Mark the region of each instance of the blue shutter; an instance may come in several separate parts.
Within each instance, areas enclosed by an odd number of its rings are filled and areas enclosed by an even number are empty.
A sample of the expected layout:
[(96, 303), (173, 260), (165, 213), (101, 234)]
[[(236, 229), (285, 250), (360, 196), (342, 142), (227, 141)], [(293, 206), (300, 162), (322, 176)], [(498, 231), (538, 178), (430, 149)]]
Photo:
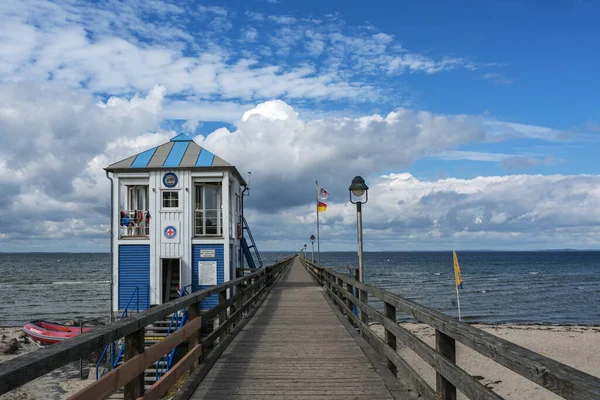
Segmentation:
[[(217, 261), (217, 284), (224, 283), (224, 246), (221, 244), (194, 244), (192, 247), (192, 290), (197, 291), (211, 287), (205, 285), (201, 286), (199, 285), (198, 266), (198, 261)], [(218, 303), (218, 295), (214, 295), (201, 302), (201, 309), (206, 310), (215, 307)], [(215, 250), (215, 258), (200, 258), (200, 249), (205, 250), (209, 249), (211, 250)]]
[[(119, 245), (119, 274), (118, 278), (119, 292), (119, 309), (124, 309), (129, 301), (136, 288), (139, 287), (139, 309), (142, 310), (148, 309), (150, 304), (150, 245)], [(130, 304), (130, 310), (135, 310), (137, 307), (137, 296), (135, 296)]]

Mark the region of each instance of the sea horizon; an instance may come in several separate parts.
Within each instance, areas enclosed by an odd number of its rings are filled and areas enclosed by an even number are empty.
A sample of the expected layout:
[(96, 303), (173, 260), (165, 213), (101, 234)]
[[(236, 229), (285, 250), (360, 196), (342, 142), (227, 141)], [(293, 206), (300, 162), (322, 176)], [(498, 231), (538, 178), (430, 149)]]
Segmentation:
[[(600, 251), (596, 250), (562, 250), (509, 251), (491, 250), (457, 251), (462, 273), (463, 287), (460, 293), (464, 321), (471, 323), (492, 323), (590, 325), (600, 325), (600, 293), (596, 289), (600, 282)], [(39, 253), (4, 253), (0, 255), (0, 271), (4, 275), (0, 287), (0, 325), (11, 325), (36, 319), (67, 320), (80, 316), (90, 319), (106, 316), (109, 305), (110, 269), (110, 253)], [(451, 251), (380, 251), (364, 253), (365, 282), (400, 295), (451, 316), (456, 317), (456, 292)], [(322, 265), (356, 267), (359, 261), (355, 251), (321, 251), (320, 258)], [(266, 251), (261, 253), (264, 265), (271, 265), (278, 260), (294, 253), (290, 251)], [(382, 308), (374, 299), (372, 305)], [(411, 320), (405, 315), (398, 320)], [(33, 290), (38, 296), (30, 296)]]
[[(522, 250), (516, 249), (452, 249), (430, 250), (363, 250), (363, 253), (440, 253), (457, 251), (455, 252), (486, 252), (509, 253), (517, 252), (521, 253), (550, 252), (600, 252), (600, 249), (576, 249), (572, 248), (554, 249), (550, 248), (548, 249), (526, 249)], [(0, 251), (0, 254), (110, 254), (110, 251), (100, 252), (102, 251), (79, 251), (75, 252), (71, 251), (33, 251), (29, 252), (19, 251), (8, 252), (4, 251)], [(259, 250), (260, 253), (299, 253), (299, 250)], [(326, 251), (321, 251), (321, 253), (356, 253), (358, 250), (328, 250)], [(312, 252), (309, 249), (307, 253)]]

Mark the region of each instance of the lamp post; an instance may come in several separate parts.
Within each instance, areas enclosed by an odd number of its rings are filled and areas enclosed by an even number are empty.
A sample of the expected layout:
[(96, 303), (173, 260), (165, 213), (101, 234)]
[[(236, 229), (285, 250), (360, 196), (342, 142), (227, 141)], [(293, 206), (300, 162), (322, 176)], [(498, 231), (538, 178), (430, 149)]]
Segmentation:
[(315, 237), (316, 236), (312, 235), (311, 234), (310, 239), (312, 247), (312, 255), (311, 260), (314, 264), (314, 245)]
[(308, 258), (306, 256), (307, 248), (307, 244), (304, 244), (304, 259)]
[[(349, 188), (350, 196), (350, 200), (352, 204), (356, 204), (357, 208), (357, 224), (358, 246), (359, 276), (359, 282), (364, 282), (363, 255), (362, 225), (362, 204), (367, 203), (368, 199), (368, 188), (363, 178), (359, 176), (355, 176)], [(363, 202), (363, 197), (365, 198)]]

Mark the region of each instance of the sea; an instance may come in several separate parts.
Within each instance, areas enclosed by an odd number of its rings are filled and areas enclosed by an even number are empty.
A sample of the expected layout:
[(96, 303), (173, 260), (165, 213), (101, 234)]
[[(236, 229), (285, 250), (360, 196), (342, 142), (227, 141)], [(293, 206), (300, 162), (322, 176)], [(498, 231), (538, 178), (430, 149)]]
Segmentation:
[[(466, 251), (458, 253), (464, 287), (459, 292), (463, 320), (470, 323), (564, 324), (600, 325), (600, 251), (551, 251), (517, 252)], [(0, 253), (0, 326), (19, 326), (36, 318), (56, 321), (79, 320), (105, 322), (109, 313), (110, 259), (109, 254), (99, 253)], [(367, 283), (403, 296), (451, 316), (457, 317), (457, 300), (454, 276), (452, 252), (364, 252), (364, 276)], [(320, 254), (321, 265), (339, 267), (339, 271), (344, 272), (358, 264), (356, 252), (324, 252)], [(270, 265), (292, 253), (262, 252), (264, 264)], [(410, 320), (409, 316), (398, 313), (399, 320)], [(381, 303), (369, 300), (375, 307), (381, 308)]]

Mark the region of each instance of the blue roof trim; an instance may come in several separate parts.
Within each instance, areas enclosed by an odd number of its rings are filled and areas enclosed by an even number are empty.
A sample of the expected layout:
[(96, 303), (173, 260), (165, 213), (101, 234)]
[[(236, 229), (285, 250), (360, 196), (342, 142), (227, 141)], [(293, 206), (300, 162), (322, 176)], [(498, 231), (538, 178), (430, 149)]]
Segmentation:
[(154, 154), (157, 148), (157, 147), (150, 149), (141, 153), (136, 156), (135, 160), (131, 163), (131, 168), (145, 168)]
[(170, 139), (171, 142), (189, 142), (194, 140), (190, 138), (190, 137), (182, 133)]
[(167, 158), (163, 164), (163, 167), (178, 167), (180, 164), (187, 149), (189, 145), (189, 142), (175, 142)]
[(215, 155), (209, 151), (203, 148), (202, 149), (199, 155), (196, 163), (195, 166), (212, 166), (212, 163), (214, 159)]

